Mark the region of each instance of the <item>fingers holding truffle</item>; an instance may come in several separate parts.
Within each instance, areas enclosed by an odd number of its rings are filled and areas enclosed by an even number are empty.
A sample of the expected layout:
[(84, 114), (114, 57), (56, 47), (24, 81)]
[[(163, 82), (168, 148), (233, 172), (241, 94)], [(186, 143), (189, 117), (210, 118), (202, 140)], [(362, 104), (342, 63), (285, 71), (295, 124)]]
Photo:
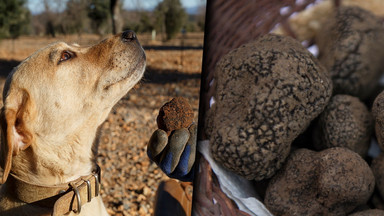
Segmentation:
[(165, 148), (168, 143), (168, 137), (167, 133), (163, 130), (159, 129), (157, 129), (152, 135), (148, 143), (147, 152), (150, 158), (154, 158), (158, 156)]
[(160, 160), (163, 165), (165, 173), (170, 173), (174, 172), (175, 169), (179, 163), (180, 158), (190, 137), (189, 131), (187, 129), (183, 128), (181, 129), (175, 130), (172, 135), (171, 137), (170, 135), (169, 141)]
[(192, 181), (193, 175), (193, 168), (196, 152), (196, 145), (197, 129), (196, 124), (193, 123), (193, 111), (185, 98), (178, 97), (163, 105), (160, 109), (157, 121), (159, 129), (156, 130), (152, 135), (148, 143), (147, 152), (149, 158), (157, 164), (165, 174), (172, 178), (176, 178), (185, 181)]

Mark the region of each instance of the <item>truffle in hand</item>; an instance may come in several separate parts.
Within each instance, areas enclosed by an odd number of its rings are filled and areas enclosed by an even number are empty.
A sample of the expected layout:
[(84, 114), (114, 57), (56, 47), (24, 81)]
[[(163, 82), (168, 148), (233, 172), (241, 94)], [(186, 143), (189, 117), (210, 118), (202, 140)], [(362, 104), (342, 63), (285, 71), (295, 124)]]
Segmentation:
[(160, 108), (159, 113), (157, 120), (158, 128), (163, 130), (170, 134), (171, 131), (183, 128), (188, 128), (192, 124), (194, 116), (193, 111), (191, 107), (186, 99), (182, 97), (176, 97), (169, 102), (165, 104)]

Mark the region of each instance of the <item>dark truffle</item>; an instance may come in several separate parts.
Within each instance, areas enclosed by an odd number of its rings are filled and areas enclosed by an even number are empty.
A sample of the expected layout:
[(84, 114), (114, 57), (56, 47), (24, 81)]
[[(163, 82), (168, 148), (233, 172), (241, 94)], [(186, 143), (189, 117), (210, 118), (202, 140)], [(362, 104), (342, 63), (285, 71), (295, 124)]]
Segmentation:
[(384, 214), (384, 210), (378, 209), (368, 209), (370, 210), (366, 210), (354, 213), (349, 215), (350, 216), (383, 216)]
[(321, 150), (333, 147), (346, 147), (353, 151), (357, 152), (360, 156), (365, 157), (369, 148), (373, 126), (373, 122), (371, 114), (366, 106), (356, 97), (345, 95), (337, 95), (332, 97), (329, 103), (325, 109), (320, 115), (314, 131), (314, 144), (316, 149)]
[(163, 130), (169, 133), (171, 131), (183, 128), (188, 128), (192, 124), (194, 116), (193, 111), (191, 107), (186, 99), (182, 97), (176, 97), (162, 106), (159, 111), (157, 119), (158, 128)]
[(376, 185), (381, 196), (382, 197), (384, 197), (384, 155), (382, 152), (379, 156), (372, 161), (371, 168), (374, 174), (376, 182)]
[(346, 94), (356, 96), (363, 100), (369, 97), (374, 91), (378, 84), (378, 81), (382, 73), (382, 68), (384, 68), (384, 30), (381, 20), (369, 12), (358, 7), (349, 7), (343, 6), (338, 8), (334, 14), (327, 20), (323, 28), (316, 37), (316, 42), (320, 51), (319, 59), (331, 74), (334, 88), (334, 94)]
[(348, 149), (336, 147), (325, 150), (321, 152), (316, 152), (306, 149), (298, 149), (291, 154), (283, 168), (274, 176), (268, 185), (264, 202), (267, 208), (275, 215), (344, 215), (350, 212), (358, 206), (366, 203), (374, 190), (375, 180), (372, 172), (367, 163), (356, 153)]
[(384, 150), (384, 91), (377, 96), (372, 106), (372, 113), (375, 124), (375, 132), (379, 146), (380, 146), (381, 150)]
[(217, 65), (214, 77), (217, 87), (215, 94), (215, 103), (207, 114), (206, 131), (209, 137), (211, 150), (214, 159), (230, 170), (251, 180), (260, 180), (271, 177), (282, 165), (289, 153), (291, 142), (306, 129), (312, 120), (323, 111), (331, 96), (332, 84), (327, 72), (318, 62), (316, 58), (310, 53), (297, 41), (291, 38), (272, 34), (268, 34), (253, 42), (244, 45), (232, 51), (223, 57)]

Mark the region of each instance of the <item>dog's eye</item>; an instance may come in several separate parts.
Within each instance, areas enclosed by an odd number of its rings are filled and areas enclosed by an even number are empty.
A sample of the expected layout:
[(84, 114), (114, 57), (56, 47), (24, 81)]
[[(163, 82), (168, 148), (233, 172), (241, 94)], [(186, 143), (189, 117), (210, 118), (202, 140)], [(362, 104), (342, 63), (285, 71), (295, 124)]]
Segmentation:
[(63, 53), (62, 51), (61, 57), (59, 62), (65, 61), (71, 59), (73, 57), (73, 53), (72, 53), (68, 51), (64, 51)]

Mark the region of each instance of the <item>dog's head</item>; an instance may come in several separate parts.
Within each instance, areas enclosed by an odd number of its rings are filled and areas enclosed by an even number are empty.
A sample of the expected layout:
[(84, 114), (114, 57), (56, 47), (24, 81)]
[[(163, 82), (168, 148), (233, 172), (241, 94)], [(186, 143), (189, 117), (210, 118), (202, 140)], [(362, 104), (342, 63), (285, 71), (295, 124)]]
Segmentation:
[(11, 168), (12, 157), (31, 146), (38, 140), (43, 140), (47, 143), (58, 143), (67, 139), (71, 136), (76, 136), (76, 131), (85, 127), (97, 127), (104, 121), (114, 104), (124, 96), (141, 78), (145, 69), (146, 59), (145, 54), (136, 37), (135, 32), (127, 31), (117, 35), (113, 36), (91, 47), (81, 47), (60, 42), (52, 44), (36, 52), (16, 67), (7, 79), (3, 94), (4, 106), (1, 111), (1, 125), (3, 137), (0, 152), (0, 164), (4, 170), (3, 182), (7, 177)]

